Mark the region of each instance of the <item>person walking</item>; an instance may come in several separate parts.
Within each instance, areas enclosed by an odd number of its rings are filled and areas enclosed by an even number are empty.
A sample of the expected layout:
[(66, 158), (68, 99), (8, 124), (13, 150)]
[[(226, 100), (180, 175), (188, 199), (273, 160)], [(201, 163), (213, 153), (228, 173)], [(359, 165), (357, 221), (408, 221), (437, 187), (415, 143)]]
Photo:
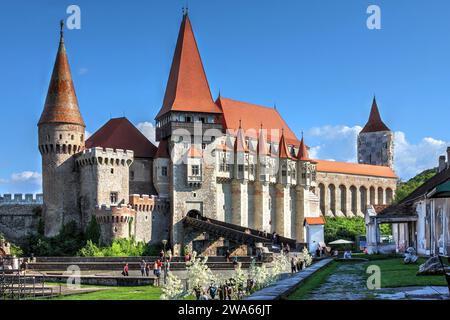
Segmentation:
[(140, 264), (141, 276), (144, 277), (145, 275), (146, 268), (146, 264), (145, 260), (142, 260)]
[(153, 269), (154, 275), (156, 276), (157, 280), (157, 286), (160, 286), (160, 280), (161, 270), (161, 266), (162, 264), (160, 260), (159, 259), (155, 261)]
[(129, 276), (129, 268), (128, 263), (125, 263), (124, 267), (123, 268), (122, 275), (125, 276)]
[(150, 263), (146, 263), (145, 267), (145, 271), (146, 277), (149, 277), (150, 275)]
[(165, 285), (167, 282), (167, 277), (168, 273), (170, 270), (170, 262), (168, 258), (167, 257), (164, 263), (164, 274), (163, 279)]

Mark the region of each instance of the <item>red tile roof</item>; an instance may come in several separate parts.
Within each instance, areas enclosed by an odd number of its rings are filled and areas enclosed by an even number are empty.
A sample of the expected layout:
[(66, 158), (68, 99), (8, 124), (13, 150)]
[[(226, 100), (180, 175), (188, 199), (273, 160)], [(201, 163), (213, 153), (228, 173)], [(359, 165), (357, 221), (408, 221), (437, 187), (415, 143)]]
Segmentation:
[(38, 125), (46, 123), (63, 123), (76, 124), (85, 127), (85, 125), (80, 112), (73, 82), (67, 56), (62, 31), (59, 46), (53, 71), (45, 103), (44, 109), (39, 120)]
[(298, 160), (307, 161), (311, 160), (309, 157), (309, 153), (307, 148), (304, 142), (304, 138), (302, 137), (299, 148), (299, 151), (297, 157)]
[[(245, 132), (245, 135), (254, 138), (258, 138), (261, 127), (267, 130), (267, 139), (278, 143), (281, 135), (281, 130), (284, 129), (284, 132), (286, 143), (290, 145), (299, 145), (300, 142), (292, 131), (280, 115), (276, 109), (239, 101), (221, 97), (219, 97), (216, 102), (222, 108), (224, 119), (224, 129), (238, 130), (240, 121), (241, 121), (241, 125)], [(277, 130), (277, 132), (270, 132), (273, 130)]]
[(375, 97), (374, 97), (368, 122), (366, 124), (362, 130), (361, 133), (371, 132), (386, 131), (390, 131), (390, 130), (384, 123), (381, 119), (381, 118)]
[[(261, 155), (268, 155), (269, 153), (266, 142), (267, 140), (266, 134), (265, 130), (261, 130), (260, 129), (259, 135), (257, 149), (258, 154)], [(261, 129), (262, 129), (262, 125), (261, 124)]]
[(239, 128), (237, 133), (235, 142), (234, 147), (234, 151), (237, 152), (249, 152), (248, 148), (246, 144), (244, 133), (244, 130), (241, 128)]
[(155, 159), (158, 158), (163, 158), (170, 159), (168, 142), (167, 139), (164, 139), (160, 141), (157, 151), (155, 155)]
[(391, 178), (398, 178), (393, 170), (389, 167), (385, 166), (381, 166), (362, 164), (322, 160), (314, 160), (317, 164), (316, 168), (318, 172), (323, 172), (338, 173), (359, 175), (380, 177)]
[(89, 138), (86, 142), (86, 148), (98, 147), (129, 150), (134, 150), (134, 157), (139, 158), (153, 158), (157, 152), (157, 148), (126, 118), (116, 118), (110, 120)]
[(305, 220), (306, 223), (310, 225), (321, 225), (325, 224), (325, 221), (323, 217), (306, 217)]
[(279, 143), (279, 158), (282, 159), (293, 159), (289, 151), (285, 140), (284, 134), (283, 132)]
[(221, 113), (219, 107), (214, 103), (199, 52), (192, 28), (191, 23), (187, 14), (185, 14), (182, 21), (167, 85), (162, 107), (156, 118), (158, 118), (170, 111), (183, 111), (213, 113)]
[(193, 146), (192, 145), (189, 149), (187, 154), (189, 158), (202, 158), (202, 152), (197, 149), (197, 148)]

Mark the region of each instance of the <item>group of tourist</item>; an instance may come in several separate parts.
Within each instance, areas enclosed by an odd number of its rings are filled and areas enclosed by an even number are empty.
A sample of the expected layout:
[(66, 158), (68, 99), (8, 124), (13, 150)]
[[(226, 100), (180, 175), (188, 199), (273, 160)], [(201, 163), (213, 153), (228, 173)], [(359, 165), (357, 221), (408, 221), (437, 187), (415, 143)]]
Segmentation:
[[(156, 278), (156, 285), (160, 287), (160, 278), (163, 270), (163, 281), (166, 285), (168, 272), (170, 271), (171, 254), (166, 255), (162, 250), (159, 257), (153, 263), (145, 261), (144, 258), (140, 263), (140, 269), (142, 277), (149, 277), (151, 269), (153, 270), (153, 274)], [(123, 276), (129, 276), (129, 264), (125, 263), (122, 273)]]
[(291, 256), (291, 274), (297, 273), (305, 268), (305, 261), (297, 257), (293, 256), (292, 258)]
[(241, 299), (245, 294), (251, 292), (255, 288), (255, 284), (254, 280), (249, 278), (247, 282), (246, 286), (242, 284), (237, 284), (235, 279), (231, 278), (220, 285), (217, 285), (213, 280), (209, 287), (205, 290), (199, 287), (194, 289), (196, 300), (228, 300)]

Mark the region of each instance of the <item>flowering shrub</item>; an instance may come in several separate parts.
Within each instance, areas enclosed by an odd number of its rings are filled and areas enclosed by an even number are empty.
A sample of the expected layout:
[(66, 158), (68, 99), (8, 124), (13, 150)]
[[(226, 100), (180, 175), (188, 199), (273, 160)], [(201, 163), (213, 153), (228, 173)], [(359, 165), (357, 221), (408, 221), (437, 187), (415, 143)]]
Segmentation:
[(213, 281), (215, 281), (215, 277), (212, 272), (206, 264), (209, 257), (197, 258), (197, 254), (194, 250), (191, 261), (189, 261), (186, 265), (187, 272), (189, 293), (191, 294), (195, 294), (197, 290), (201, 290), (205, 288)]
[(162, 288), (162, 292), (161, 299), (164, 300), (175, 300), (183, 298), (184, 294), (183, 286), (181, 280), (177, 277), (171, 272), (169, 272), (167, 276), (167, 281), (166, 285)]

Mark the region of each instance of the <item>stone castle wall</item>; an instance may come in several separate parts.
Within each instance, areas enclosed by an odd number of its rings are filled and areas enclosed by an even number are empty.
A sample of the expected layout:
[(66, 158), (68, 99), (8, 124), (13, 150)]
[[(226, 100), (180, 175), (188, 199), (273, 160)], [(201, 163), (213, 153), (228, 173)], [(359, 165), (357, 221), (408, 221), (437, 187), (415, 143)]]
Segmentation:
[(388, 204), (392, 203), (397, 184), (397, 179), (393, 178), (386, 178), (335, 173), (317, 172), (317, 180), (318, 186), (316, 189), (316, 194), (319, 198), (319, 207), (321, 214), (328, 216), (346, 216), (348, 217), (359, 216), (363, 217), (367, 204)]
[[(109, 205), (127, 204), (129, 199), (129, 170), (133, 160), (133, 151), (119, 149), (101, 148), (94, 148), (85, 150), (76, 157), (76, 162), (80, 172), (80, 198), (83, 221), (83, 227), (87, 226), (93, 213), (95, 206), (102, 205)], [(112, 193), (116, 195), (112, 204)]]
[(0, 206), (0, 232), (5, 236), (7, 240), (16, 243), (21, 243), (27, 235), (37, 233), (39, 221), (41, 219), (42, 205), (37, 203), (35, 204), (28, 203), (22, 204), (8, 204), (2, 203)]
[(394, 133), (390, 131), (382, 131), (380, 132), (370, 132), (360, 133), (358, 137), (358, 143), (357, 147), (358, 151), (358, 163), (365, 164), (369, 164), (387, 166), (393, 168), (394, 162)]

